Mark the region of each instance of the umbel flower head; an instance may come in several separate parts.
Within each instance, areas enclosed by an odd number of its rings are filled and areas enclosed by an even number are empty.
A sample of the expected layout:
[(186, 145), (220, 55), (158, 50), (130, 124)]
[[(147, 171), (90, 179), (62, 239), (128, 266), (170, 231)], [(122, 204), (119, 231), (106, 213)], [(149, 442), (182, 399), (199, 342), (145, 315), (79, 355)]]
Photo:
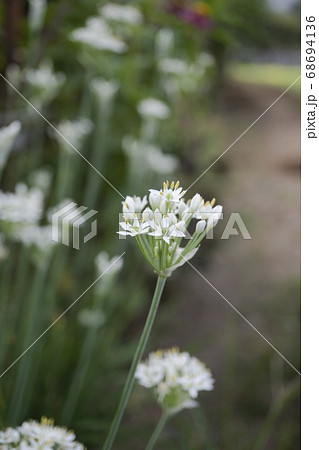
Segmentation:
[(75, 435), (73, 432), (61, 427), (56, 427), (51, 419), (42, 418), (40, 423), (35, 421), (24, 422), (20, 427), (14, 428), (8, 428), (4, 431), (0, 431), (0, 449), (5, 450), (17, 449), (26, 450), (82, 450), (86, 449), (83, 445), (75, 441)]
[[(215, 199), (206, 203), (198, 193), (187, 201), (183, 200), (185, 192), (178, 183), (165, 181), (161, 190), (150, 189), (148, 197), (126, 196), (122, 209), (124, 221), (120, 222), (121, 229), (118, 233), (124, 236), (134, 236), (144, 256), (157, 274), (163, 277), (168, 277), (176, 269), (192, 258), (198, 250), (201, 242), (222, 216), (222, 206), (214, 206)], [(197, 221), (194, 232), (191, 236), (188, 229), (192, 219)], [(183, 239), (187, 240), (186, 244), (181, 246)]]
[(195, 357), (191, 357), (188, 352), (180, 352), (177, 347), (164, 351), (159, 351), (151, 353), (146, 361), (139, 364), (137, 368), (135, 376), (141, 386), (152, 389), (158, 402), (166, 412), (173, 414), (185, 408), (192, 408), (198, 405), (195, 400), (198, 396), (199, 391), (203, 390), (208, 391), (213, 389), (214, 380), (209, 369)]

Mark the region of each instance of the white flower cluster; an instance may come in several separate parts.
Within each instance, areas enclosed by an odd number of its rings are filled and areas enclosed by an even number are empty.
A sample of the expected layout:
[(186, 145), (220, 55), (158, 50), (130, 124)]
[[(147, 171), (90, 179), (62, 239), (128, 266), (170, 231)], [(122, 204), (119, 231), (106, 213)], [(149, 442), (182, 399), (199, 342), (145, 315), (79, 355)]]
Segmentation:
[(213, 65), (213, 59), (208, 53), (201, 53), (195, 61), (191, 62), (176, 58), (165, 58), (159, 59), (158, 64), (159, 71), (166, 77), (166, 87), (171, 88), (171, 90), (188, 92), (192, 92), (198, 89), (199, 84), (205, 75), (208, 68)]
[(123, 149), (130, 159), (132, 168), (135, 165), (141, 172), (141, 167), (145, 167), (145, 170), (150, 170), (155, 173), (166, 175), (175, 171), (178, 165), (178, 159), (174, 156), (170, 154), (165, 154), (158, 146), (137, 140), (129, 136), (125, 136), (122, 141)]
[(42, 62), (37, 69), (32, 69), (28, 68), (24, 70), (22, 74), (22, 78), (27, 82), (30, 87), (32, 92), (30, 93), (31, 103), (32, 103), (39, 107), (51, 101), (58, 93), (65, 81), (65, 74), (60, 72), (56, 73), (53, 71), (53, 67), (51, 61), (47, 60)]
[(38, 32), (41, 28), (43, 24), (44, 18), (46, 12), (47, 6), (47, 0), (29, 0), (29, 15), (28, 19), (30, 28), (32, 32)]
[(96, 266), (99, 277), (105, 273), (107, 277), (112, 277), (116, 274), (122, 269), (123, 265), (123, 259), (121, 259), (119, 255), (117, 255), (112, 258), (111, 259), (106, 251), (102, 251), (96, 256), (95, 261)]
[(111, 259), (106, 251), (102, 251), (97, 255), (95, 259), (95, 263), (97, 271), (97, 276), (101, 277), (96, 285), (96, 291), (98, 295), (103, 295), (103, 296), (109, 292), (114, 284), (114, 280), (116, 275), (122, 269), (123, 265), (123, 260), (118, 254)]
[[(210, 202), (205, 202), (199, 193), (185, 203), (184, 198), (185, 191), (179, 186), (179, 182), (170, 184), (166, 181), (161, 190), (150, 189), (149, 197), (144, 196), (143, 198), (127, 196), (122, 204), (124, 221), (120, 222), (121, 229), (118, 233), (123, 236), (131, 236), (135, 237), (143, 254), (149, 263), (160, 276), (169, 277), (175, 269), (181, 266), (195, 255), (201, 242), (207, 234), (217, 223), (222, 216), (222, 207), (218, 205), (214, 207), (215, 199)], [(187, 230), (192, 219), (198, 220), (194, 232), (191, 236)], [(184, 247), (180, 246), (184, 237), (190, 240)]]
[(41, 217), (43, 209), (43, 193), (38, 189), (34, 188), (29, 190), (25, 184), (19, 183), (16, 186), (16, 191), (13, 193), (0, 191), (0, 221), (15, 224), (23, 223), (26, 224), (33, 224), (38, 222)]
[(107, 104), (111, 102), (114, 98), (119, 88), (119, 84), (117, 81), (113, 80), (106, 80), (102, 78), (95, 78), (90, 82), (90, 87), (93, 93), (96, 97), (98, 99), (104, 104)]
[(151, 117), (156, 119), (160, 119), (162, 120), (168, 118), (170, 114), (170, 110), (168, 106), (163, 102), (157, 99), (153, 98), (146, 98), (139, 103), (137, 108), (139, 113), (143, 116), (147, 118)]
[(107, 50), (116, 53), (124, 53), (128, 47), (126, 45), (121, 39), (114, 35), (113, 31), (105, 21), (103, 18), (97, 16), (89, 18), (86, 22), (85, 27), (74, 30), (71, 34), (71, 40), (84, 44), (99, 50)]
[(56, 138), (60, 144), (63, 149), (69, 153), (75, 154), (75, 152), (66, 141), (66, 140), (70, 142), (75, 148), (80, 149), (85, 139), (93, 129), (93, 123), (89, 119), (85, 118), (80, 118), (72, 121), (70, 120), (64, 120), (60, 122), (56, 128), (61, 134), (65, 139), (55, 132), (52, 132), (52, 137)]
[(121, 22), (129, 24), (140, 24), (142, 21), (142, 16), (139, 10), (133, 6), (127, 5), (121, 5), (112, 3), (108, 3), (103, 6), (100, 10), (101, 15), (108, 20), (112, 21)]
[(42, 418), (41, 422), (31, 421), (25, 422), (19, 427), (15, 428), (9, 428), (4, 431), (0, 431), (0, 450), (7, 450), (16, 449), (23, 450), (82, 450), (86, 449), (83, 445), (75, 441), (75, 435), (73, 432), (61, 427), (54, 426), (53, 421), (45, 418)]
[(39, 226), (34, 224), (32, 225), (26, 225), (22, 227), (17, 229), (14, 234), (14, 237), (26, 247), (36, 247), (40, 254), (48, 254), (52, 248), (56, 245), (56, 242), (52, 240), (52, 229), (51, 225)]
[(184, 408), (191, 408), (197, 406), (197, 402), (193, 400), (198, 397), (199, 391), (208, 391), (213, 389), (214, 380), (209, 369), (195, 357), (191, 357), (188, 352), (180, 352), (176, 347), (166, 351), (159, 351), (151, 353), (146, 361), (139, 364), (136, 371), (135, 377), (140, 385), (144, 387), (153, 389), (157, 399), (164, 409), (171, 413), (174, 413)]
[(31, 248), (35, 251), (29, 252), (30, 257), (37, 263), (43, 263), (43, 257), (49, 256), (56, 243), (52, 239), (51, 225), (40, 226), (39, 221), (43, 218), (44, 198), (43, 191), (36, 187), (28, 189), (25, 184), (17, 183), (15, 192), (4, 192), (0, 191), (0, 229), (8, 238), (22, 243), (26, 247)]

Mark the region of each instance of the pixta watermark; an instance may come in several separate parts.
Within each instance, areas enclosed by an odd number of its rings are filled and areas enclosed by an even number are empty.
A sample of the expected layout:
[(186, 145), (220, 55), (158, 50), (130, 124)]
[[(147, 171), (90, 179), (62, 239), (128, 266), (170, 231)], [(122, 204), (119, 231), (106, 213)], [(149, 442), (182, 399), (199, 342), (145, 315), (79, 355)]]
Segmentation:
[[(59, 242), (67, 246), (71, 246), (75, 249), (80, 250), (80, 245), (87, 242), (97, 235), (97, 219), (95, 217), (98, 212), (95, 210), (88, 210), (88, 208), (84, 206), (78, 206), (75, 202), (70, 202), (52, 214), (52, 240)], [(87, 229), (88, 225), (90, 227), (89, 232)]]
[[(182, 237), (187, 240), (196, 239), (196, 233), (191, 233), (187, 230), (187, 226), (181, 227), (181, 223), (175, 223), (171, 220), (170, 215), (166, 215), (159, 212), (152, 213), (149, 217), (147, 213), (129, 213), (125, 212), (125, 221), (123, 218), (123, 213), (119, 213), (119, 239), (126, 239), (127, 236), (133, 236), (136, 234), (148, 234), (156, 239), (161, 239), (168, 236), (172, 239), (177, 236)], [(221, 223), (219, 226), (218, 237), (223, 240), (227, 240), (232, 236), (240, 236), (246, 240), (251, 240), (252, 238), (244, 221), (238, 212), (231, 213), (228, 218), (224, 220), (224, 214), (220, 212), (207, 212), (206, 215), (210, 216), (208, 220), (212, 223), (216, 221), (224, 223), (224, 228), (222, 233), (220, 234)], [(214, 239), (214, 227), (211, 227), (206, 235), (206, 239)], [(183, 218), (186, 225), (188, 221), (187, 212)], [(193, 215), (190, 212), (189, 219), (190, 221)], [(127, 231), (123, 234), (123, 229)]]

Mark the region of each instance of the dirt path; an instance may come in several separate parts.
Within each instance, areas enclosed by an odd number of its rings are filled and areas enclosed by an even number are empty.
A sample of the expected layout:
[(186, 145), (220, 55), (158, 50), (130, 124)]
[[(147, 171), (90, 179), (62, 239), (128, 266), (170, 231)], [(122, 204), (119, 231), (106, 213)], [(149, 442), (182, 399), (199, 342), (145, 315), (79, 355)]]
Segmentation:
[[(236, 144), (222, 157), (229, 170), (220, 179), (219, 196), (227, 218), (230, 212), (239, 212), (252, 236), (252, 240), (244, 240), (238, 235), (222, 241), (196, 258), (192, 262), (217, 290), (227, 299), (276, 347), (299, 369), (299, 326), (298, 322), (299, 300), (298, 282), (300, 258), (299, 248), (300, 214), (299, 160), (300, 136), (299, 123), (300, 119), (298, 98), (288, 93)], [(214, 418), (221, 428), (219, 439), (223, 448), (232, 449), (232, 432), (222, 430), (224, 409), (221, 405), (226, 395), (232, 412), (231, 417), (232, 423), (239, 423), (235, 436), (246, 434), (241, 428), (248, 428), (248, 434), (254, 434), (255, 418), (262, 422), (279, 386), (285, 386), (286, 381), (294, 378), (296, 374), (243, 319), (236, 314), (210, 285), (188, 267), (172, 283), (170, 291), (173, 296), (175, 284), (178, 301), (165, 319), (161, 334), (168, 335), (166, 345), (176, 344), (198, 352), (213, 369), (217, 382), (214, 403), (211, 408)], [(230, 85), (225, 94), (226, 107), (221, 119), (224, 140), (221, 154), (282, 92), (273, 88), (241, 85)], [(252, 402), (256, 404), (246, 409), (240, 405), (248, 399), (244, 389), (249, 389), (249, 383), (259, 383), (263, 386), (252, 390)], [(213, 178), (217, 164), (206, 176), (206, 187)], [(228, 386), (234, 383), (240, 384), (231, 396)], [(254, 408), (261, 413), (250, 418), (250, 413)], [(182, 294), (178, 293), (182, 282), (186, 288)], [(174, 326), (174, 338), (170, 337), (172, 333), (170, 326)], [(260, 366), (266, 373), (260, 377)], [(297, 448), (292, 441), (289, 448)]]

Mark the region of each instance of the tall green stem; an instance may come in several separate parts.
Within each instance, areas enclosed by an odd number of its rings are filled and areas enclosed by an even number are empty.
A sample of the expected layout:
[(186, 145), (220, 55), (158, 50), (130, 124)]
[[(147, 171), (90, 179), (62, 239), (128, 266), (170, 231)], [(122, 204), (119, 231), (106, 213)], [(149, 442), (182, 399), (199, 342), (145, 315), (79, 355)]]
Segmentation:
[[(21, 417), (23, 417), (28, 405), (25, 396), (28, 391), (28, 385), (32, 371), (32, 366), (35, 355), (35, 348), (30, 348), (27, 354), (21, 359), (18, 370), (17, 377), (8, 414), (9, 420), (11, 423), (16, 424), (20, 422)], [(41, 319), (41, 312), (39, 309), (46, 277), (47, 269), (47, 264), (38, 267), (35, 276), (31, 293), (27, 307), (26, 321), (24, 334), (23, 337), (23, 344), (25, 347), (29, 346), (37, 335), (40, 321)]]
[(156, 427), (155, 428), (153, 433), (146, 447), (145, 446), (145, 450), (152, 450), (158, 439), (169, 417), (169, 414), (164, 412), (161, 417)]
[(111, 449), (117, 433), (122, 418), (132, 391), (136, 369), (143, 355), (155, 318), (160, 301), (164, 286), (166, 281), (165, 277), (158, 276), (158, 278), (149, 313), (138, 345), (126, 381), (118, 407), (115, 415), (107, 438), (103, 446), (103, 450), (109, 450)]

